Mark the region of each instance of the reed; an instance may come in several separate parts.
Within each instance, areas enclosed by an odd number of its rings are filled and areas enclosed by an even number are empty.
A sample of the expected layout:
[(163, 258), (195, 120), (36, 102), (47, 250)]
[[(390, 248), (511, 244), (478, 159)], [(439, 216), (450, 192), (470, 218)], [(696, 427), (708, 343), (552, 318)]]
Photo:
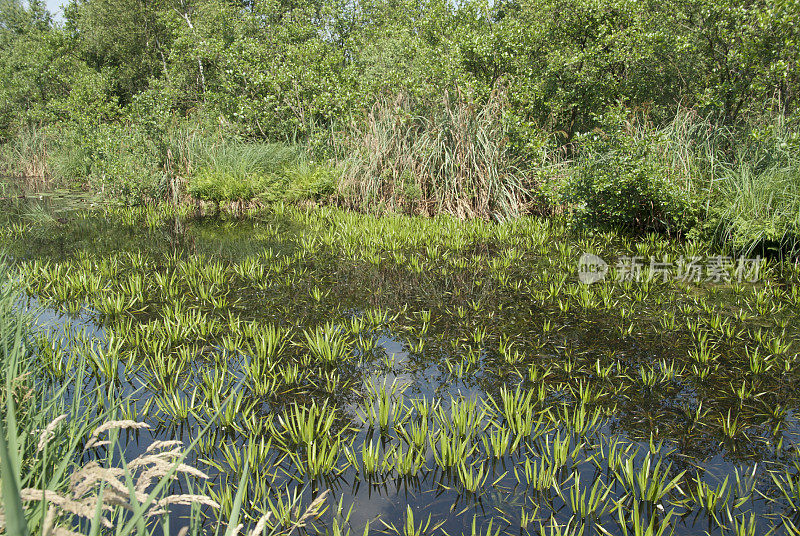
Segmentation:
[(338, 187), (338, 199), (340, 203), (362, 210), (373, 210), (377, 207), (423, 214), (449, 213), (459, 217), (508, 217), (525, 211), (529, 202), (529, 182), (502, 143), (505, 132), (502, 117), (505, 95), (496, 91), (484, 106), (474, 106), (464, 94), (446, 95), (429, 118), (411, 115), (409, 100), (401, 94), (396, 100), (378, 102), (369, 113), (363, 125), (354, 127), (345, 141), (349, 155), (341, 160), (342, 179)]
[[(16, 291), (3, 271), (4, 282), (0, 287), (0, 349), (3, 361), (3, 418), (0, 427), (0, 459), (3, 476), (3, 522), (9, 533), (22, 534), (33, 532), (73, 534), (74, 527), (116, 527), (117, 534), (130, 534), (134, 529), (140, 531), (155, 518), (161, 517), (160, 523), (166, 523), (170, 504), (202, 504), (215, 507), (215, 503), (201, 494), (168, 494), (168, 485), (181, 473), (205, 479), (204, 473), (183, 463), (187, 455), (179, 449), (180, 442), (156, 442), (141, 456), (119, 466), (114, 455), (120, 444), (116, 430), (143, 428), (145, 423), (107, 420), (112, 409), (93, 415), (85, 409), (96, 393), (81, 389), (86, 374), (85, 365), (76, 369), (67, 384), (76, 387), (69, 405), (63, 399), (64, 388), (49, 391), (43, 384), (31, 381), (40, 374), (36, 370), (35, 356), (28, 342), (30, 322), (16, 307)], [(21, 405), (17, 403), (20, 382), (28, 382), (27, 390), (38, 390), (36, 395), (28, 397)], [(79, 463), (87, 451), (100, 447), (107, 453), (88, 463)], [(109, 440), (100, 437), (109, 433)]]
[(2, 154), (0, 169), (4, 174), (19, 177), (28, 187), (43, 188), (51, 185), (51, 141), (42, 129), (31, 127), (20, 129), (12, 139), (11, 143), (6, 143), (1, 146)]

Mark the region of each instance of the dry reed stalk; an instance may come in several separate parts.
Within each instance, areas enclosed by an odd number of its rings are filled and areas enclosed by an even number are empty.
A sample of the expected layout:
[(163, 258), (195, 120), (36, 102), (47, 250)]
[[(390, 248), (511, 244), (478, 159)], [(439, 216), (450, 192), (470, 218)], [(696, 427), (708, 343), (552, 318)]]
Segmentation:
[[(45, 519), (44, 534), (71, 536), (76, 534), (55, 524), (59, 515), (72, 515), (88, 519), (95, 518), (99, 502), (101, 514), (99, 520), (104, 528), (113, 528), (113, 523), (106, 514), (118, 506), (133, 512), (142, 504), (147, 504), (143, 516), (147, 518), (165, 514), (169, 505), (182, 505), (197, 504), (218, 509), (220, 505), (207, 496), (196, 494), (172, 494), (148, 503), (149, 489), (164, 477), (175, 480), (180, 473), (205, 480), (209, 477), (203, 472), (179, 461), (183, 457), (181, 441), (156, 441), (148, 447), (144, 453), (128, 463), (126, 469), (115, 467), (103, 467), (96, 460), (88, 463), (70, 475), (67, 493), (31, 488), (21, 489), (20, 496), (23, 501), (47, 501), (50, 506)], [(108, 441), (97, 441), (101, 433), (114, 429), (139, 429), (148, 427), (145, 423), (123, 420), (104, 423), (93, 431), (85, 449), (107, 445)], [(63, 414), (50, 423), (40, 434), (40, 452), (52, 438), (54, 429), (65, 418)], [(129, 488), (126, 481), (129, 477), (133, 483), (133, 489)]]
[(150, 428), (146, 423), (137, 422), (129, 420), (123, 420), (121, 421), (110, 421), (100, 426), (93, 432), (84, 449), (85, 450), (108, 444), (108, 442), (98, 442), (99, 435), (104, 432), (113, 429), (133, 429)]
[(66, 419), (67, 415), (66, 414), (62, 414), (49, 423), (40, 433), (39, 440), (37, 446), (37, 453), (42, 451), (48, 442), (52, 439), (54, 432), (56, 428), (62, 421)]
[[(77, 516), (91, 521), (100, 512), (98, 521), (105, 529), (114, 529), (114, 524), (107, 514), (119, 507), (132, 512), (142, 504), (147, 505), (142, 516), (148, 518), (167, 514), (169, 506), (195, 504), (219, 509), (220, 505), (208, 496), (199, 494), (171, 494), (149, 502), (149, 489), (163, 478), (176, 479), (179, 472), (204, 480), (209, 476), (198, 469), (180, 462), (183, 456), (181, 441), (154, 441), (143, 453), (128, 463), (126, 468), (112, 467), (103, 467), (96, 460), (88, 463), (70, 475), (68, 489), (65, 493), (49, 490), (27, 488), (20, 490), (20, 498), (26, 502), (48, 502), (48, 508), (42, 525), (42, 534), (46, 536), (84, 536), (57, 524), (60, 522), (71, 523), (63, 517)], [(109, 442), (97, 440), (101, 434), (112, 429), (140, 429), (149, 427), (144, 423), (127, 420), (105, 422), (93, 431), (85, 449), (101, 447)], [(319, 516), (328, 493), (327, 489), (311, 503), (303, 514), (285, 534), (289, 535), (296, 529), (304, 527), (310, 519)], [(41, 452), (53, 437), (53, 433), (59, 424), (66, 419), (66, 415), (60, 415), (41, 430), (37, 452)], [(258, 520), (254, 529), (248, 532), (246, 536), (259, 536), (263, 534), (271, 517), (269, 513)], [(5, 528), (5, 518), (0, 510), (0, 532)], [(232, 534), (238, 534), (244, 528), (241, 524)], [(129, 478), (133, 483), (133, 490), (126, 483)], [(189, 527), (184, 527), (179, 534), (186, 534)]]

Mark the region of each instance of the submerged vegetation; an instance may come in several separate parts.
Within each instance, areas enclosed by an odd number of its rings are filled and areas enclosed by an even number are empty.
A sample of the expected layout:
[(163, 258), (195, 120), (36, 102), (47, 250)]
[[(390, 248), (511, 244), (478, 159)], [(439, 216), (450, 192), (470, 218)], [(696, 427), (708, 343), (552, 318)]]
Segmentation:
[[(738, 278), (734, 263), (715, 281), (669, 278), (645, 265), (640, 278), (624, 279), (623, 257), (673, 259), (711, 256), (699, 242), (676, 243), (653, 234), (637, 240), (611, 233), (579, 233), (549, 219), (522, 217), (501, 224), (447, 217), (369, 216), (327, 208), (301, 209), (278, 205), (269, 210), (252, 210), (239, 219), (195, 218), (173, 207), (74, 212), (69, 221), (11, 219), (4, 227), (6, 249), (31, 305), (45, 309), (29, 339), (38, 367), (24, 378), (42, 389), (74, 391), (71, 412), (85, 412), (85, 418), (68, 420), (83, 431), (53, 431), (73, 446), (59, 457), (76, 464), (92, 429), (109, 418), (146, 423), (146, 430), (121, 430), (107, 455), (136, 467), (149, 441), (183, 441), (191, 446), (183, 464), (208, 476), (161, 486), (162, 497), (192, 495), (197, 526), (213, 527), (215, 519), (236, 519), (277, 532), (297, 530), (302, 511), (314, 506), (300, 530), (313, 533), (463, 534), (694, 534), (698, 526), (712, 534), (795, 534), (798, 526), (797, 369), (798, 268), (792, 262), (760, 261), (746, 278)], [(606, 258), (612, 266), (605, 280), (587, 287), (575, 275), (583, 251)], [(27, 429), (41, 428), (67, 409), (43, 411)], [(29, 524), (39, 523), (43, 512), (30, 502), (24, 506)], [(19, 408), (36, 408), (36, 397), (18, 402)]]

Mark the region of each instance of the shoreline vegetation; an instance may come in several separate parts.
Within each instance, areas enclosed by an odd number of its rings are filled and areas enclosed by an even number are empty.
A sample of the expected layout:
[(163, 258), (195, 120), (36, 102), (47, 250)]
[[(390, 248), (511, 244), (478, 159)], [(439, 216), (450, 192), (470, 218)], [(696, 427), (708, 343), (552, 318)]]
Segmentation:
[[(224, 210), (234, 214), (278, 202), (305, 205), (330, 205), (373, 214), (397, 213), (430, 217), (439, 214), (499, 221), (528, 214), (565, 219), (577, 230), (618, 231), (639, 236), (653, 232), (677, 239), (696, 238), (723, 252), (796, 258), (800, 225), (800, 135), (784, 116), (767, 117), (764, 123), (731, 128), (681, 108), (673, 120), (659, 128), (642, 116), (621, 111), (614, 125), (579, 135), (567, 146), (540, 149), (536, 163), (524, 159), (509, 148), (510, 133), (503, 119), (501, 104), (445, 100), (437, 117), (413, 116), (401, 95), (394, 103), (378, 102), (367, 115), (364, 124), (331, 134), (329, 139), (295, 143), (263, 142), (239, 137), (179, 129), (161, 141), (163, 153), (127, 154), (128, 146), (115, 147), (108, 157), (115, 162), (100, 161), (86, 167), (78, 177), (55, 170), (59, 158), (70, 158), (59, 151), (85, 151), (91, 148), (59, 147), (59, 136), (36, 131), (24, 134), (36, 139), (23, 142), (39, 148), (16, 147), (17, 139), (0, 148), (11, 155), (3, 159), (8, 183), (36, 191), (64, 186), (95, 191), (107, 202), (132, 206), (163, 203), (190, 204), (209, 215)], [(124, 169), (104, 170), (106, 165), (123, 165)], [(98, 155), (84, 154), (84, 159), (95, 160)], [(311, 143), (328, 143), (321, 149)], [(147, 161), (163, 163), (144, 167)]]
[(800, 130), (796, 103), (800, 82), (797, 2), (634, 2), (627, 0), (533, 0), (486, 3), (472, 0), (454, 6), (443, 0), (368, 1), (351, 5), (333, 0), (304, 0), (297, 4), (204, 0), (146, 5), (131, 1), (92, 0), (67, 3), (63, 21), (54, 22), (41, 1), (3, 0), (0, 11), (0, 102), (0, 173), (20, 177), (32, 186), (69, 185), (101, 192), (110, 201), (126, 204), (195, 201), (240, 212), (245, 205), (276, 202), (331, 204), (370, 213), (441, 214), (499, 220), (522, 214), (562, 215), (578, 228), (698, 238), (725, 251), (796, 256), (800, 223)]

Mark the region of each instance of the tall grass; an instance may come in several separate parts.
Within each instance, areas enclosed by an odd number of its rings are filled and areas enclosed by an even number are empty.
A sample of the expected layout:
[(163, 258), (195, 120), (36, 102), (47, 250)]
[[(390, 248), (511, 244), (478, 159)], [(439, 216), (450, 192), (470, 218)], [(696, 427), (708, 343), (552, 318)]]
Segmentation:
[(263, 143), (246, 143), (225, 140), (208, 143), (208, 140), (196, 139), (195, 152), (197, 163), (197, 171), (192, 174), (189, 180), (189, 192), (195, 197), (214, 202), (229, 201), (248, 201), (274, 186), (279, 180), (278, 172), (302, 159), (298, 149), (283, 144)]
[(412, 103), (402, 94), (393, 101), (383, 100), (374, 105), (362, 125), (353, 125), (343, 144), (346, 154), (341, 162), (342, 174), (337, 197), (340, 204), (359, 210), (370, 211), (383, 209), (429, 215), (444, 212), (460, 217), (510, 217), (524, 212), (530, 200), (530, 185), (506, 145), (507, 131), (503, 121), (505, 96), (498, 90), (483, 105), (473, 102), (460, 93), (446, 94), (441, 102), (430, 105), (430, 115), (422, 116), (411, 113)]
[(9, 175), (23, 181), (27, 187), (41, 187), (46, 186), (50, 175), (49, 171), (48, 158), (49, 141), (43, 130), (35, 127), (27, 127), (20, 130), (14, 138), (0, 147), (0, 174)]
[(43, 189), (57, 186), (85, 184), (91, 172), (92, 155), (91, 148), (81, 134), (71, 127), (47, 130), (33, 126), (22, 128), (0, 148), (0, 174), (7, 175), (20, 182), (24, 187), (32, 189)]
[(213, 202), (218, 206), (223, 202), (241, 203), (256, 200), (264, 202), (283, 201), (294, 201), (323, 198), (333, 191), (336, 175), (331, 166), (313, 162), (301, 146), (278, 143), (247, 142), (236, 139), (214, 139), (195, 136), (182, 152), (188, 169), (188, 193), (195, 198)]
[(786, 158), (778, 158), (773, 154), (766, 155), (766, 160), (739, 155), (733, 164), (726, 166), (725, 172), (717, 183), (717, 195), (715, 216), (720, 241), (731, 249), (748, 255), (757, 250), (761, 253), (772, 253), (797, 255), (800, 236), (800, 158), (795, 154)]
[(74, 128), (61, 128), (53, 138), (48, 156), (48, 170), (51, 183), (77, 185), (83, 185), (88, 182), (92, 173), (93, 149), (82, 134)]
[(749, 254), (758, 249), (770, 248), (780, 253), (796, 254), (798, 231), (800, 227), (800, 130), (782, 114), (769, 111), (771, 106), (766, 113), (744, 125), (730, 126), (699, 116), (691, 110), (681, 110), (674, 120), (659, 130), (663, 155), (671, 169), (686, 177), (686, 187), (699, 194), (705, 213), (705, 226), (712, 236), (707, 237), (729, 252)]
[(635, 128), (635, 136), (639, 139), (648, 139), (653, 149), (653, 156), (659, 160), (670, 175), (667, 180), (688, 194), (708, 201), (715, 179), (721, 171), (724, 160), (724, 149), (732, 132), (730, 129), (703, 116), (691, 109), (679, 108), (672, 120), (659, 128), (655, 128), (646, 122), (639, 122)]

